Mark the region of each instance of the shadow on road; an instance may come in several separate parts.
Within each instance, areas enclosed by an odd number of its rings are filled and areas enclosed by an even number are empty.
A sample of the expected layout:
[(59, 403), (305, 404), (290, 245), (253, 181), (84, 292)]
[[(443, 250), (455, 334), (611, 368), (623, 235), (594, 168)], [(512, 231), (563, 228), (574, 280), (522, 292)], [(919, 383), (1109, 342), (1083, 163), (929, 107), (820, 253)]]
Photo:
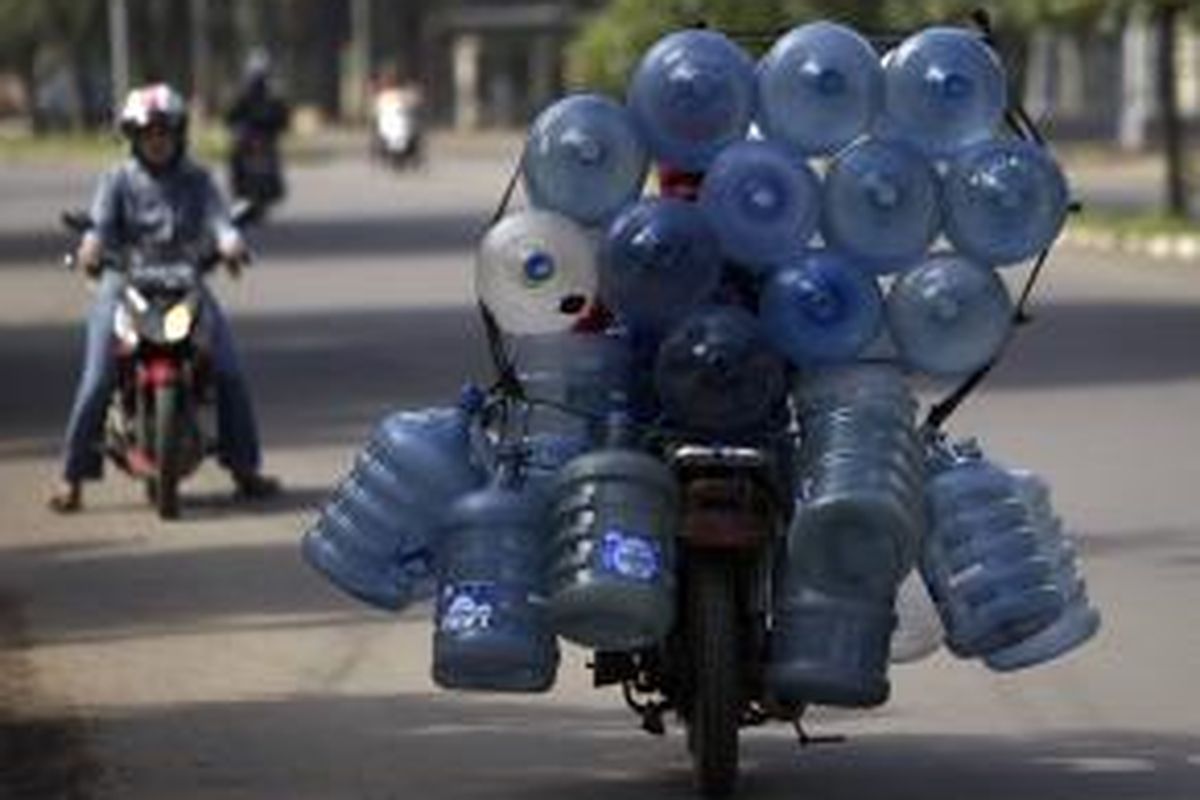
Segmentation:
[[(236, 786), (247, 788), (247, 796), (302, 798), (503, 798), (597, 800), (693, 798), (682, 736), (649, 740), (622, 711), (472, 700), (440, 696), (294, 697), (282, 702), (211, 703), (105, 717), (111, 735), (134, 746), (138, 765), (121, 771), (137, 778), (138, 789), (165, 797), (195, 797), (197, 787)], [(860, 735), (843, 745), (800, 752), (781, 729), (746, 737), (741, 796), (755, 799), (888, 800), (1106, 800), (1193, 800), (1200, 775), (1200, 737), (1109, 731), (1052, 734), (1021, 739), (999, 736)]]
[[(270, 269), (279, 260), (331, 259), (360, 256), (404, 256), (416, 254), (459, 251), (470, 252), (489, 218), (486, 212), (398, 212), (387, 215), (324, 219), (280, 219), (260, 228), (253, 229), (247, 234), (255, 250), (270, 255), (261, 262)], [(62, 257), (73, 245), (75, 237), (68, 233), (54, 229), (55, 219), (49, 219), (44, 229), (0, 231), (0, 268), (35, 269), (50, 269), (61, 263)]]

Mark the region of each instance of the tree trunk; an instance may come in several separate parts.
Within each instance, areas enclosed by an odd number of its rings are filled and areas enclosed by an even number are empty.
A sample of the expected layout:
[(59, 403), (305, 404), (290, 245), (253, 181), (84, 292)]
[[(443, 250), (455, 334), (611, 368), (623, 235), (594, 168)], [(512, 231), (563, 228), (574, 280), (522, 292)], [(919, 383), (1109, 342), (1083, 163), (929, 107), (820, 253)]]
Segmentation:
[(1185, 132), (1182, 124), (1177, 86), (1176, 53), (1176, 36), (1180, 14), (1184, 7), (1181, 2), (1164, 2), (1157, 11), (1158, 46), (1158, 59), (1157, 63), (1160, 113), (1162, 124), (1166, 179), (1166, 205), (1169, 215), (1186, 218), (1189, 214), (1189, 203), (1187, 179)]

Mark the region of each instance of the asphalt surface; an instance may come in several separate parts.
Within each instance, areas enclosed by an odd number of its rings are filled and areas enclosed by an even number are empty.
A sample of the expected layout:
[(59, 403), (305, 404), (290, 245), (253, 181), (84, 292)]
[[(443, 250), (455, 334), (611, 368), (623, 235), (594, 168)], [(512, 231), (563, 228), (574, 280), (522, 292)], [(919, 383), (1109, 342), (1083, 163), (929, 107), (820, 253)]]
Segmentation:
[[(416, 174), (389, 174), (352, 161), (295, 170), (291, 203), (256, 237), (261, 259), (239, 285), (221, 279), (261, 418), (268, 467), (289, 485), (285, 497), (255, 507), (233, 504), (223, 475), (211, 466), (186, 485), (184, 520), (162, 525), (143, 506), (140, 489), (116, 473), (88, 493), (86, 514), (60, 519), (42, 510), (79, 355), (85, 289), (53, 264), (66, 242), (52, 225), (57, 210), (85, 198), (91, 178), (72, 167), (7, 168), (0, 178), (0, 757), (0, 797), (233, 798), (631, 798), (691, 796), (682, 737), (654, 740), (639, 731), (615, 692), (590, 690), (582, 652), (569, 651), (553, 693), (534, 697), (467, 696), (438, 692), (430, 682), (428, 609), (389, 616), (345, 600), (302, 564), (297, 545), (302, 529), (375, 420), (388, 409), (447, 401), (465, 377), (488, 375), (471, 296), (472, 244), (506, 181), (511, 153), (447, 155)], [(849, 743), (800, 751), (781, 725), (746, 734), (743, 797), (1095, 800), (1200, 798), (1200, 505), (1200, 267), (1165, 262), (1146, 265), (1099, 254), (1063, 251), (1052, 261), (1034, 309), (1038, 319), (1020, 335), (1003, 367), (953, 422), (955, 432), (978, 435), (995, 456), (1048, 476), (1060, 511), (1080, 539), (1089, 586), (1106, 622), (1098, 639), (1063, 661), (1006, 677), (945, 654), (892, 670), (893, 701), (872, 713), (819, 712), (811, 724), (816, 733), (848, 733)]]

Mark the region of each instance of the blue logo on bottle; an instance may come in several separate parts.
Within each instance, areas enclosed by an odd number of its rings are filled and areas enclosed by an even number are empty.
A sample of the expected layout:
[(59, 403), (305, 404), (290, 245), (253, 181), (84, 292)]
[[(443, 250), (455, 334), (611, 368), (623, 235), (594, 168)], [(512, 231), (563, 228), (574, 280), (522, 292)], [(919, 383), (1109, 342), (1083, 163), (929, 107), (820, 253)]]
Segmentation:
[(656, 540), (646, 536), (614, 528), (605, 532), (601, 539), (599, 551), (599, 566), (601, 570), (628, 579), (647, 582), (655, 580), (662, 573), (662, 556), (660, 544)]
[(467, 583), (444, 587), (442, 600), (443, 605), (440, 617), (440, 629), (446, 633), (459, 633), (488, 630), (492, 625), (494, 613), (493, 585), (485, 583)]

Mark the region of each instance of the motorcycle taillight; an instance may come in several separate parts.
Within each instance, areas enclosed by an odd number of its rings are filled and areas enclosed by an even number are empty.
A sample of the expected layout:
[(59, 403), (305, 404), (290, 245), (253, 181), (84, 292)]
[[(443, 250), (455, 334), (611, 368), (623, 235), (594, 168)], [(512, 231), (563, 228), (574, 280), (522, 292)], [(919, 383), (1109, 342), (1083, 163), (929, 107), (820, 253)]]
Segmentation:
[(708, 549), (742, 549), (756, 547), (771, 534), (774, 523), (772, 495), (757, 481), (743, 476), (694, 478), (683, 485), (683, 515), (679, 535), (693, 547)]

